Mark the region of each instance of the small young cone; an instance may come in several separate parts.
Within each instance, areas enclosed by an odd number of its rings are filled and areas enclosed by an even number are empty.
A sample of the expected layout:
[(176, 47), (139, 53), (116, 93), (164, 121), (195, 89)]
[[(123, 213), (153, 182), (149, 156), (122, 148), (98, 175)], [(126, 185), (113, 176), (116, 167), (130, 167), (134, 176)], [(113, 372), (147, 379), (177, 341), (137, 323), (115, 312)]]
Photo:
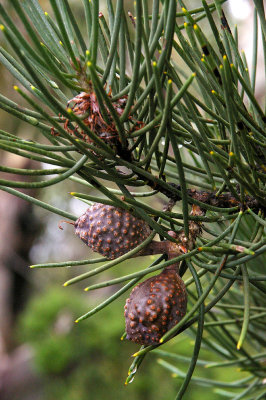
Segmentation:
[(140, 244), (150, 235), (151, 231), (146, 222), (136, 217), (125, 210), (113, 206), (96, 203), (88, 208), (84, 214), (75, 222), (75, 232), (92, 250), (101, 254), (109, 259), (114, 259), (119, 257), (136, 247)]
[(137, 285), (132, 291), (126, 302), (125, 309), (126, 330), (127, 334), (126, 338), (134, 342), (144, 345), (150, 345), (159, 343), (160, 338), (170, 329), (179, 322), (186, 313), (187, 301), (187, 295), (185, 286), (183, 281), (173, 266), (167, 268), (158, 275), (152, 277)]

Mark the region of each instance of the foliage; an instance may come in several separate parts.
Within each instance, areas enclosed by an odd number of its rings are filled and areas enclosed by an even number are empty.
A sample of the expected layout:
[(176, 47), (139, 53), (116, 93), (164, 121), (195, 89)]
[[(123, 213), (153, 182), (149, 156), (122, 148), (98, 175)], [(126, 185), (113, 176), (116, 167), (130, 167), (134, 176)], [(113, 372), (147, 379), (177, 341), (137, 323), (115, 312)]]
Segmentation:
[[(119, 341), (123, 324), (123, 317), (121, 313), (124, 299), (114, 303), (112, 307), (106, 308), (90, 320), (90, 324), (74, 325), (74, 318), (77, 313), (83, 313), (87, 306), (84, 297), (80, 291), (71, 289), (67, 292), (62, 291), (59, 286), (54, 286), (37, 293), (37, 290), (22, 313), (16, 326), (16, 335), (19, 342), (28, 343), (33, 347), (35, 367), (44, 380), (44, 398), (48, 400), (57, 397), (72, 400), (78, 396), (80, 400), (87, 399), (89, 392), (92, 397), (106, 398), (112, 386), (112, 396), (118, 399), (124, 399), (126, 395), (128, 399), (153, 399), (157, 396), (161, 398), (173, 398), (180, 379), (174, 374), (170, 375), (157, 367), (163, 357), (170, 362), (173, 355), (178, 357), (177, 361), (180, 368), (186, 367), (190, 360), (187, 356), (194, 349), (191, 334), (187, 337), (180, 335), (178, 339), (165, 345), (163, 353), (155, 351), (145, 364), (145, 367), (132, 386), (124, 387), (124, 377), (121, 371), (126, 371), (128, 353), (134, 352), (134, 344)], [(231, 377), (237, 380), (249, 376), (247, 372), (237, 372), (235, 366), (215, 370), (203, 368), (204, 363), (201, 359), (196, 372), (204, 379), (216, 379), (222, 383), (227, 379), (228, 369)], [(219, 393), (219, 387), (209, 387), (209, 393), (206, 393), (206, 387), (200, 387), (196, 380), (188, 390), (186, 395), (193, 399), (196, 395), (199, 400), (218, 398), (224, 398)], [(201, 356), (211, 361), (215, 361), (215, 355), (207, 349), (203, 347)], [(153, 383), (160, 381), (160, 387)]]
[[(1, 29), (8, 47), (0, 49), (0, 60), (19, 83), (13, 88), (31, 107), (23, 107), (1, 94), (0, 107), (10, 114), (37, 128), (38, 140), (27, 141), (5, 131), (0, 130), (0, 148), (6, 152), (51, 165), (50, 169), (23, 170), (0, 165), (1, 172), (30, 176), (33, 180), (18, 181), (0, 178), (0, 189), (27, 200), (55, 214), (75, 221), (77, 216), (28, 195), (17, 189), (47, 188), (67, 180), (84, 186), (84, 193), (74, 192), (70, 194), (86, 203), (99, 202), (126, 209), (146, 221), (153, 231), (148, 241), (157, 233), (161, 239), (175, 240), (167, 233), (171, 230), (190, 236), (190, 221), (201, 224), (202, 232), (193, 249), (167, 261), (160, 257), (147, 268), (85, 288), (89, 290), (129, 281), (97, 307), (83, 315), (77, 321), (90, 317), (111, 303), (148, 274), (176, 262), (181, 263), (180, 274), (185, 276), (189, 299), (189, 310), (185, 317), (161, 339), (162, 343), (179, 339), (173, 337), (185, 330), (194, 338), (194, 350), (187, 372), (181, 372), (174, 364), (163, 359), (159, 364), (184, 378), (175, 399), (182, 399), (191, 379), (202, 385), (220, 386), (216, 381), (207, 382), (193, 375), (202, 345), (217, 355), (216, 364), (206, 364), (210, 369), (234, 364), (250, 374), (240, 382), (221, 383), (220, 387), (230, 387), (224, 395), (235, 398), (261, 397), (265, 340), (261, 332), (265, 309), (265, 276), (262, 269), (262, 258), (265, 251), (264, 221), (265, 195), (265, 115), (255, 96), (258, 34), (262, 35), (265, 55), (265, 21), (262, 1), (254, 0), (254, 47), (252, 69), (247, 68), (245, 54), (238, 50), (237, 27), (232, 33), (222, 9), (223, 0), (208, 4), (203, 0), (200, 8), (189, 10), (182, 1), (166, 0), (154, 0), (150, 10), (148, 2), (137, 0), (134, 4), (134, 15), (126, 16), (122, 0), (117, 0), (115, 10), (112, 2), (107, 0), (107, 17), (99, 10), (99, 0), (83, 1), (87, 30), (83, 34), (67, 1), (50, 0), (53, 16), (43, 12), (37, 0), (15, 0), (11, 2), (24, 31), (20, 30), (0, 4)], [(133, 256), (146, 245), (146, 241), (134, 250), (66, 282), (65, 287), (96, 275)], [(127, 382), (131, 381), (146, 354), (158, 346), (147, 346), (136, 353)], [(60, 267), (103, 262), (102, 258), (33, 266), (38, 267)], [(210, 41), (198, 22), (205, 18), (210, 26), (214, 43)], [(189, 215), (190, 204), (195, 204), (204, 210), (205, 216)], [(212, 18), (215, 11), (223, 27)], [(159, 204), (168, 202), (168, 208), (161, 210)], [(73, 358), (70, 350), (63, 357)], [(174, 204), (181, 200), (182, 210)], [(231, 388), (241, 388), (238, 395)], [(257, 26), (260, 19), (261, 34)], [(52, 366), (60, 370), (60, 364)]]
[[(112, 396), (118, 399), (123, 399), (125, 395), (130, 399), (139, 398), (153, 399), (158, 393), (158, 389), (152, 383), (163, 377), (162, 386), (159, 390), (161, 397), (165, 393), (170, 399), (174, 394), (175, 386), (170, 377), (158, 370), (156, 364), (150, 360), (147, 366), (149, 373), (147, 377), (143, 376), (128, 391), (123, 385), (123, 375), (120, 374), (121, 370), (126, 370), (126, 361), (128, 353), (128, 346), (123, 346), (120, 340), (121, 332), (121, 325), (123, 318), (121, 314), (122, 304), (115, 303), (114, 307), (105, 310), (95, 318), (91, 319), (91, 324), (74, 325), (74, 314), (84, 312), (87, 306), (80, 292), (70, 289), (70, 293), (64, 292), (58, 287), (53, 287), (40, 293), (35, 294), (20, 317), (17, 327), (17, 336), (19, 341), (26, 342), (33, 346), (35, 354), (35, 366), (37, 370), (45, 380), (44, 399), (64, 398), (70, 400), (77, 398), (81, 400), (88, 398), (88, 393), (93, 397), (98, 397), (104, 399), (112, 386)], [(134, 346), (130, 347), (134, 350)]]

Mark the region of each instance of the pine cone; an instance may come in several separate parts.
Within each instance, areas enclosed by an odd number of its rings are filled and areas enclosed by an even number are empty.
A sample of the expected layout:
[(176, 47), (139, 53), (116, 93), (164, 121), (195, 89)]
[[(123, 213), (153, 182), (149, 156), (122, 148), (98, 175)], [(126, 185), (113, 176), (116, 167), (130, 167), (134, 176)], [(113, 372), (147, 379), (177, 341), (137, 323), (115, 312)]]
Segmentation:
[[(88, 115), (83, 119), (83, 123), (86, 125), (100, 138), (115, 149), (121, 146), (116, 126), (108, 109), (106, 107), (105, 112), (110, 120), (107, 124), (102, 115), (102, 111), (96, 95), (90, 82), (88, 92), (82, 92), (68, 101), (67, 107), (71, 103), (73, 103), (72, 109), (75, 114), (79, 116)], [(78, 134), (82, 136), (84, 141), (97, 146), (91, 138), (72, 121), (72, 125), (75, 129), (70, 128), (68, 120), (65, 120), (64, 128), (71, 134), (76, 135)], [(127, 95), (120, 97), (116, 102), (113, 102), (113, 106), (119, 116), (121, 116), (125, 107), (127, 99)], [(111, 98), (111, 94), (107, 95)]]
[(88, 208), (84, 214), (75, 222), (75, 232), (92, 250), (101, 254), (109, 259), (115, 259), (126, 253), (136, 247), (146, 239), (150, 235), (151, 231), (146, 222), (136, 217), (125, 210), (113, 206), (96, 203)]
[(126, 302), (125, 309), (126, 330), (127, 334), (126, 338), (134, 342), (144, 345), (148, 345), (157, 344), (162, 336), (182, 319), (186, 312), (187, 300), (187, 295), (184, 283), (174, 268), (167, 267), (163, 272), (158, 275), (154, 276), (139, 284), (134, 288)]

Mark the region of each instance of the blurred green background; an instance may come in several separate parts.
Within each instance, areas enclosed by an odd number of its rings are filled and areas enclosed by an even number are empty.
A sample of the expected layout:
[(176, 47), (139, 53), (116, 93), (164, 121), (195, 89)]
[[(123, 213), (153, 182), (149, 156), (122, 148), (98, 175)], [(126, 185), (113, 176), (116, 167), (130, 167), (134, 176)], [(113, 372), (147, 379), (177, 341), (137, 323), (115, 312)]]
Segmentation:
[[(64, 288), (62, 284), (72, 277), (87, 270), (87, 266), (49, 270), (30, 270), (28, 266), (35, 263), (55, 262), (87, 258), (94, 255), (73, 234), (73, 227), (64, 224), (64, 231), (58, 229), (59, 219), (45, 210), (35, 208), (5, 193), (0, 193), (0, 216), (5, 222), (2, 226), (2, 247), (0, 247), (0, 276), (1, 280), (0, 311), (1, 322), (0, 335), (0, 398), (4, 400), (47, 400), (128, 399), (159, 400), (174, 399), (183, 379), (173, 376), (158, 364), (159, 354), (149, 353), (134, 380), (128, 387), (124, 385), (128, 369), (133, 359), (131, 355), (139, 349), (135, 344), (120, 340), (124, 330), (123, 309), (128, 293), (116, 300), (112, 305), (85, 321), (78, 324), (74, 323), (75, 319), (111, 295), (117, 287), (106, 288), (88, 294), (82, 290), (88, 282)], [(30, 193), (49, 203), (78, 215), (86, 209), (86, 205), (75, 199), (71, 199), (68, 193), (72, 191), (79, 191), (79, 185), (72, 183), (67, 185), (65, 182), (41, 192)], [(0, 109), (0, 128), (26, 138), (38, 137), (39, 133), (33, 127), (13, 118)], [(164, 346), (163, 349), (190, 358), (193, 350), (194, 338), (192, 331), (186, 331)], [(235, 379), (241, 379), (248, 375), (233, 368), (207, 370), (200, 364), (196, 369), (195, 375), (229, 382)], [(209, 387), (203, 388), (192, 382), (184, 398), (202, 400), (226, 398), (226, 389)], [(231, 24), (239, 23), (240, 46), (245, 46), (248, 55), (250, 44), (246, 39), (247, 26), (252, 23), (252, 10), (248, 11), (243, 19), (235, 18), (232, 7), (224, 6)], [(0, 63), (1, 80), (0, 84), (2, 93), (16, 101), (21, 102), (11, 87), (16, 83)], [(102, 275), (99, 279), (104, 280), (124, 274), (136, 268), (136, 260), (125, 262)], [(0, 152), (0, 162), (5, 165), (26, 167), (25, 161), (14, 155), (9, 159)], [(81, 1), (69, 1), (82, 24), (83, 18)], [(215, 355), (206, 350), (203, 345), (199, 359), (216, 360)], [(188, 361), (171, 361), (185, 373), (188, 366)], [(138, 258), (139, 270), (150, 263), (152, 258)], [(188, 0), (187, 5), (189, 9), (198, 6), (200, 2)], [(40, 1), (44, 10), (50, 12), (49, 1)], [(1, 1), (5, 6), (9, 7), (11, 0)], [(96, 283), (99, 278), (95, 277), (89, 283)], [(262, 93), (258, 84), (258, 100)], [(11, 16), (16, 20), (16, 15), (10, 10)], [(245, 1), (246, 6), (252, 2)], [(104, 6), (100, 9), (104, 12)]]

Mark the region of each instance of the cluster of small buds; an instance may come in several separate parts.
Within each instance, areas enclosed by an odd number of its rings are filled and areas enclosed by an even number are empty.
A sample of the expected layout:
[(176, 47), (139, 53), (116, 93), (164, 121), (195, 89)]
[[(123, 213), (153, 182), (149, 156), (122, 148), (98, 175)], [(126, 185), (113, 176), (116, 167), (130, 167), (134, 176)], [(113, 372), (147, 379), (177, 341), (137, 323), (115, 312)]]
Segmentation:
[[(82, 92), (70, 100), (67, 105), (68, 107), (72, 102), (72, 111), (78, 116), (86, 116), (83, 119), (83, 123), (100, 138), (111, 146), (115, 147), (119, 146), (119, 136), (115, 124), (111, 115), (107, 109), (104, 110), (108, 116), (109, 122), (106, 122), (102, 115), (103, 111), (101, 109), (95, 93), (90, 85), (90, 90), (87, 92)], [(65, 124), (64, 126), (67, 131), (72, 134), (82, 136), (84, 141), (95, 144), (89, 136), (77, 126), (73, 122), (72, 125), (76, 128), (70, 128), (68, 120), (65, 120)], [(127, 100), (127, 96), (123, 96), (113, 103), (113, 106), (119, 116), (122, 115)], [(108, 97), (111, 97), (110, 92)]]

